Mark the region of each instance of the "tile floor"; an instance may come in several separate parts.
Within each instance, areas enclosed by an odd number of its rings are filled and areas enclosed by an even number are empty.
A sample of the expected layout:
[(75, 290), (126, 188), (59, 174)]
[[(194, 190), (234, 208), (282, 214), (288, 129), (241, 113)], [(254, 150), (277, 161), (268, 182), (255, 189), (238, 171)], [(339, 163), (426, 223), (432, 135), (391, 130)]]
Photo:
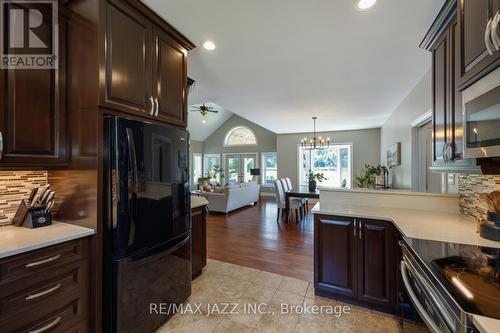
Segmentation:
[[(203, 274), (193, 281), (192, 295), (185, 304), (201, 304), (201, 310), (196, 313), (178, 313), (159, 329), (156, 333), (185, 333), (260, 332), (305, 332), (309, 333), (322, 332), (428, 332), (425, 327), (405, 322), (402, 330), (394, 317), (336, 301), (314, 296), (313, 284), (307, 281), (209, 259)], [(324, 314), (300, 313), (302, 307), (291, 313), (282, 313), (283, 307), (291, 310), (294, 305), (310, 307), (316, 305), (317, 310), (323, 309)], [(261, 312), (249, 310), (249, 306), (257, 307), (259, 304)]]

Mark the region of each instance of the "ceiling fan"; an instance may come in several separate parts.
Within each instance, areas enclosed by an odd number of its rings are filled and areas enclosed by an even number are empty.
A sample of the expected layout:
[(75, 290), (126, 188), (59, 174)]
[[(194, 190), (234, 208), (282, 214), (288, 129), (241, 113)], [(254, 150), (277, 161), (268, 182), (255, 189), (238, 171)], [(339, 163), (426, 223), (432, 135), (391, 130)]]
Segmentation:
[(209, 112), (212, 113), (217, 113), (220, 111), (214, 110), (215, 109), (211, 106), (206, 106), (204, 102), (202, 105), (193, 107), (188, 111), (193, 112), (199, 112), (203, 115), (201, 116), (206, 116)]

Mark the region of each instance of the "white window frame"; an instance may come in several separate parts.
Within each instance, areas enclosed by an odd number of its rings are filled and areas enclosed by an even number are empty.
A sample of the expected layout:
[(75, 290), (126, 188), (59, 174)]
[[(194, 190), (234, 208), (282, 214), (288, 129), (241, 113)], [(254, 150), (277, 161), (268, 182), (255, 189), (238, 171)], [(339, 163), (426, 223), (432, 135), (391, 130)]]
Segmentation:
[(196, 157), (200, 157), (201, 161), (201, 174), (202, 178), (204, 176), (203, 171), (204, 173), (203, 166), (203, 154), (201, 153), (192, 153), (192, 178), (193, 176), (192, 184), (194, 185), (198, 185), (198, 180), (196, 176), (195, 178), (195, 159)]
[[(258, 141), (257, 136), (256, 136), (254, 131), (249, 127), (247, 126), (239, 125), (230, 129), (226, 134), (224, 138), (223, 145), (225, 147), (232, 147), (251, 146), (258, 146)], [(245, 144), (229, 145), (227, 141), (231, 135), (232, 134), (237, 130), (242, 128), (246, 129), (251, 132), (255, 139), (255, 143)]]
[[(271, 188), (275, 186), (272, 184), (267, 184), (263, 181), (265, 181), (265, 169), (264, 165), (265, 159), (265, 155), (271, 154), (275, 154), (277, 158), (277, 152), (262, 152), (261, 155), (261, 169), (260, 182), (261, 186)], [(277, 165), (276, 170), (278, 167), (278, 162), (276, 162)]]
[[(350, 146), (350, 155), (351, 153), (350, 160), (350, 185), (349, 183), (347, 189), (352, 189), (353, 187), (353, 180), (354, 176), (353, 172), (354, 156), (353, 143), (351, 142), (334, 142), (336, 143), (331, 143), (330, 146), (337, 146), (335, 145), (344, 146)], [(305, 182), (305, 180), (301, 178), (301, 172), (302, 168), (301, 163), (301, 155), (300, 153), (301, 149), (301, 145), (297, 143), (297, 177), (299, 185), (307, 185), (309, 184), (303, 182)], [(324, 185), (318, 184), (318, 188), (325, 187), (323, 188), (332, 187), (330, 186)]]
[[(222, 162), (222, 154), (218, 153), (209, 153), (205, 154), (204, 152), (203, 157), (203, 159), (202, 164), (203, 162), (202, 168), (203, 172), (203, 176), (207, 176), (206, 175), (209, 170), (206, 170), (207, 162), (206, 164), (206, 159), (209, 157), (213, 157), (217, 156), (219, 159), (219, 166), (222, 167), (223, 167)], [(221, 180), (222, 182), (222, 179)]]

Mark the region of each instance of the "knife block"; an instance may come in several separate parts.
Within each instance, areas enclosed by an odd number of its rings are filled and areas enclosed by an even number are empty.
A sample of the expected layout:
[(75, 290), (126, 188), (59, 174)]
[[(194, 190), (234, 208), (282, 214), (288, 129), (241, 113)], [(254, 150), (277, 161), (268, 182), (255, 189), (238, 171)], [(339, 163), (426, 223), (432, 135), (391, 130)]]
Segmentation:
[(30, 204), (27, 200), (22, 200), (19, 206), (13, 219), (13, 225), (20, 226), (33, 229), (53, 224), (52, 223), (51, 212), (45, 212), (45, 209), (41, 207), (35, 208), (29, 208)]

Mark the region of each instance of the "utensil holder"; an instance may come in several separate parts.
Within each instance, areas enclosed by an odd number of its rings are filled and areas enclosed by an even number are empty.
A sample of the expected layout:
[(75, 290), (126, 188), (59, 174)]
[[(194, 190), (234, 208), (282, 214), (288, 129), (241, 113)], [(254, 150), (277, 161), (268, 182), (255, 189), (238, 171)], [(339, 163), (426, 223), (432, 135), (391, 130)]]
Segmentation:
[(487, 214), (487, 220), (495, 223), (500, 224), (500, 212), (496, 212), (488, 211)]
[(20, 204), (13, 219), (13, 225), (20, 226), (33, 229), (53, 224), (52, 223), (51, 212), (45, 212), (45, 208), (41, 207), (29, 208), (30, 204), (27, 200), (23, 200)]

